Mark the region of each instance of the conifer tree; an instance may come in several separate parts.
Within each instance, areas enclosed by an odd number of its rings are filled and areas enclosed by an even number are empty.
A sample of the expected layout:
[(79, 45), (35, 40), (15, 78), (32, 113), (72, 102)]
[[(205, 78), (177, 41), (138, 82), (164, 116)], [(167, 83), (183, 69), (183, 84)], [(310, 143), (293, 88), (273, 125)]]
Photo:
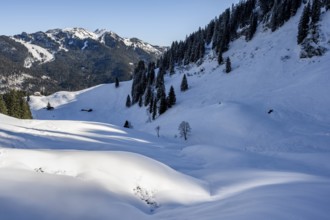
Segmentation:
[(146, 72), (145, 65), (144, 61), (139, 61), (138, 65), (137, 66), (134, 71), (132, 86), (131, 94), (132, 96), (132, 104), (134, 104), (139, 101), (140, 96), (143, 96), (144, 93), (146, 88), (147, 82), (146, 76), (145, 74)]
[(155, 99), (153, 99), (152, 115), (152, 119), (155, 120), (157, 113), (157, 109), (158, 111), (157, 106), (157, 100)]
[(51, 106), (50, 102), (48, 102), (46, 108), (48, 110), (53, 110), (55, 108)]
[(171, 86), (169, 92), (168, 97), (168, 101), (167, 103), (169, 108), (170, 108), (174, 105), (176, 104), (176, 97), (175, 92), (173, 86)]
[(5, 101), (4, 100), (2, 95), (0, 95), (0, 113), (7, 115), (8, 113)]
[(20, 117), (18, 118), (25, 119), (32, 119), (32, 115), (28, 104), (27, 105), (27, 101), (22, 97), (20, 99)]
[(247, 40), (249, 41), (250, 39), (251, 41), (257, 29), (258, 21), (258, 16), (257, 14), (253, 14), (250, 19), (250, 23), (249, 21), (250, 24), (247, 36)]
[(317, 25), (316, 24), (320, 19), (321, 9), (321, 5), (320, 0), (313, 0), (313, 2), (311, 10), (311, 21), (313, 25)]
[(159, 111), (159, 115), (160, 115), (166, 112), (168, 104), (167, 103), (166, 97), (165, 94), (161, 96), (160, 100)]
[(144, 101), (144, 105), (147, 106), (148, 106), (151, 100), (153, 95), (151, 87), (152, 86), (148, 86), (146, 92)]
[(310, 5), (308, 2), (307, 6), (305, 6), (303, 13), (300, 19), (299, 25), (298, 26), (298, 30), (297, 43), (300, 44), (301, 44), (306, 37), (307, 37), (309, 28), (309, 23), (310, 9)]
[(132, 105), (130, 95), (128, 95), (126, 101), (126, 106), (127, 108), (131, 107), (131, 103)]
[(140, 108), (141, 107), (143, 106), (143, 99), (141, 95), (139, 98), (138, 104)]
[(115, 82), (115, 87), (118, 88), (119, 86), (119, 81), (118, 77), (116, 77)]
[(221, 50), (218, 55), (218, 64), (221, 65), (223, 64), (223, 58)]
[(153, 110), (154, 103), (154, 99), (152, 96), (149, 104), (149, 109), (148, 109), (150, 114), (152, 114)]
[(181, 91), (184, 91), (188, 90), (188, 84), (186, 74), (183, 75), (185, 76), (183, 76), (180, 88), (181, 88)]
[(232, 69), (231, 65), (231, 61), (229, 57), (227, 57), (226, 62), (226, 67), (225, 71), (226, 73), (230, 73)]
[(20, 105), (18, 93), (16, 90), (11, 90), (10, 92), (5, 94), (4, 97), (5, 103), (6, 103), (8, 115), (16, 118), (20, 118)]

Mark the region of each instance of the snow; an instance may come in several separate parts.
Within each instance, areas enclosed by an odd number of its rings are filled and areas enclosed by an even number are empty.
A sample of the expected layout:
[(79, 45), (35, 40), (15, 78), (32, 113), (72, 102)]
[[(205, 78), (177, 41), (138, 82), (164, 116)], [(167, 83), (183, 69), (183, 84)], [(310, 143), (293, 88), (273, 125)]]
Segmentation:
[(96, 33), (85, 30), (87, 29), (79, 28), (67, 28), (63, 29), (63, 31), (70, 34), (74, 37), (82, 40), (89, 38), (92, 39), (97, 40), (99, 36)]
[(53, 60), (54, 60), (54, 55), (47, 50), (37, 45), (14, 38), (11, 38), (14, 40), (22, 44), (28, 49), (30, 56), (27, 57), (24, 62), (24, 66), (25, 68), (29, 68), (36, 62), (40, 63), (40, 64), (49, 62)]
[(131, 41), (133, 40), (128, 38), (123, 38), (122, 40), (125, 45), (131, 47), (136, 48), (140, 48), (148, 52), (154, 53), (158, 55), (161, 55), (162, 52), (158, 50), (158, 49), (151, 45), (147, 43), (143, 42), (139, 40), (135, 41)]
[[(222, 56), (231, 58), (233, 71), (228, 74), (223, 73), (224, 66), (219, 66), (213, 52), (209, 49), (202, 64), (176, 68), (176, 74), (165, 78), (167, 92), (172, 84), (176, 91), (177, 104), (154, 121), (149, 122), (146, 108), (135, 105), (130, 108), (125, 107), (126, 98), (131, 88), (131, 81), (121, 82), (117, 89), (112, 83), (74, 92), (61, 91), (49, 96), (31, 96), (30, 106), (35, 120), (18, 120), (0, 114), (0, 219), (191, 219), (319, 219), (324, 220), (329, 219), (330, 187), (330, 144), (329, 83), (330, 53), (309, 59), (299, 59), (300, 49), (296, 44), (297, 25), (301, 11), (280, 29), (273, 33), (259, 29), (254, 39), (250, 42), (240, 39), (232, 43), (229, 51)], [(178, 137), (178, 126), (183, 120), (189, 122), (192, 131), (187, 141)], [(322, 36), (330, 36), (329, 11), (322, 15), (321, 24)], [(180, 93), (180, 85), (183, 74), (188, 76), (189, 90)], [(122, 128), (126, 119), (133, 124), (133, 129)], [(48, 102), (55, 108), (51, 112), (44, 109)], [(160, 125), (160, 138), (157, 138), (155, 130)], [(329, 47), (327, 40), (321, 40), (322, 46)], [(94, 109), (90, 113), (81, 109)], [(268, 115), (270, 108), (275, 111)]]

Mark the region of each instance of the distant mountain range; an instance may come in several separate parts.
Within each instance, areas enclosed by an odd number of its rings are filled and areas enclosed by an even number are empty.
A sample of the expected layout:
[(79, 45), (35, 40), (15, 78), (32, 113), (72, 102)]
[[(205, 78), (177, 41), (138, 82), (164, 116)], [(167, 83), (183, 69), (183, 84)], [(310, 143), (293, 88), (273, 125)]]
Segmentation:
[(165, 47), (155, 46), (142, 41), (136, 38), (124, 38), (119, 36), (113, 32), (105, 30), (98, 30), (91, 32), (82, 28), (69, 28), (65, 29), (55, 29), (44, 32), (38, 32), (30, 34), (24, 32), (14, 36), (0, 36), (0, 89), (3, 90), (10, 88), (14, 88), (28, 90), (32, 92), (37, 91), (41, 91), (45, 93), (51, 93), (60, 90), (77, 90), (103, 83), (113, 82), (117, 76), (121, 80), (129, 80), (134, 68), (134, 64), (141, 60), (148, 62), (157, 60), (166, 49)]

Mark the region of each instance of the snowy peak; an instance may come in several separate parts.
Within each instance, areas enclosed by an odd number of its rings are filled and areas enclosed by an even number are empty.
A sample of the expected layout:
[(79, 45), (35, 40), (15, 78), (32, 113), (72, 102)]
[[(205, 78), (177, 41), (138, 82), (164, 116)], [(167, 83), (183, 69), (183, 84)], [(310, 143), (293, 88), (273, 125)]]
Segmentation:
[(96, 33), (88, 31), (82, 28), (66, 28), (62, 30), (64, 31), (62, 32), (68, 33), (73, 38), (77, 38), (82, 40), (87, 39), (91, 39), (96, 40), (98, 39), (98, 35)]

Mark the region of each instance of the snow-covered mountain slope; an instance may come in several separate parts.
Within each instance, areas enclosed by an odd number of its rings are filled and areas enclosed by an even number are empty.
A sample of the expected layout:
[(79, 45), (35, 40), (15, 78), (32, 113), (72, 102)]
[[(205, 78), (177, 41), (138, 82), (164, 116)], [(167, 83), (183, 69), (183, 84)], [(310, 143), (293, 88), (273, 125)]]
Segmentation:
[[(300, 47), (296, 43), (298, 15), (273, 33), (259, 29), (250, 43), (241, 38), (230, 44), (230, 50), (222, 56), (231, 58), (233, 71), (228, 74), (224, 73), (224, 66), (219, 66), (215, 54), (209, 49), (201, 65), (192, 65), (182, 68), (177, 67), (174, 75), (165, 77), (167, 92), (172, 84), (175, 88), (177, 104), (153, 121), (149, 119), (146, 108), (135, 105), (130, 108), (125, 107), (126, 98), (131, 89), (131, 82), (121, 82), (118, 89), (112, 84), (105, 84), (77, 92), (58, 92), (49, 96), (31, 96), (30, 104), (35, 120), (19, 120), (0, 115), (0, 218), (13, 219), (207, 219), (318, 219), (325, 220), (329, 218), (330, 188), (330, 114), (329, 81), (330, 53), (309, 59), (300, 59)], [(329, 23), (329, 11), (322, 15), (320, 26), (323, 35), (322, 46), (330, 49), (327, 38), (330, 34)], [(188, 121), (192, 130), (186, 142), (178, 136), (178, 126), (183, 121)], [(180, 92), (180, 85), (183, 74), (187, 74), (189, 88), (186, 92)], [(127, 119), (134, 126), (131, 130), (122, 127)], [(48, 102), (55, 108), (51, 112), (45, 109)], [(160, 139), (156, 134), (156, 126), (160, 126)]]
[[(231, 58), (233, 70), (230, 74), (224, 74), (224, 66), (219, 66), (212, 50), (208, 50), (204, 62), (200, 65), (191, 65), (184, 68), (176, 68), (176, 74), (165, 77), (167, 92), (172, 84), (177, 94), (177, 105), (151, 123), (146, 123), (149, 119), (146, 108), (133, 107), (128, 109), (125, 106), (126, 96), (130, 94), (131, 82), (123, 82), (117, 90), (112, 84), (102, 85), (82, 91), (70, 93), (66, 92), (59, 92), (47, 97), (33, 97), (30, 104), (35, 118), (44, 119), (86, 120), (110, 123), (122, 126), (126, 119), (130, 121), (135, 129), (144, 131), (154, 134), (155, 126), (161, 126), (161, 135), (173, 139), (178, 133), (177, 129), (180, 122), (184, 120), (189, 122), (193, 131), (189, 142), (197, 144), (214, 144), (256, 150), (271, 149), (285, 151), (298, 151), (329, 150), (328, 146), (330, 142), (328, 132), (329, 128), (330, 116), (328, 112), (330, 100), (328, 83), (330, 79), (328, 72), (330, 65), (328, 61), (330, 57), (329, 52), (321, 57), (316, 57), (309, 59), (299, 59), (300, 47), (296, 43), (297, 29), (291, 27), (296, 27), (300, 16), (296, 16), (288, 22), (280, 29), (273, 33), (259, 29), (252, 41), (247, 42), (243, 39), (239, 39), (231, 44), (231, 49), (222, 56)], [(323, 36), (330, 36), (330, 31), (328, 27), (329, 11), (323, 15), (321, 26)], [(180, 92), (180, 85), (183, 74), (187, 74), (190, 89), (185, 92)], [(43, 109), (49, 102), (55, 107), (55, 111), (50, 112)], [(92, 108), (94, 112), (86, 113), (79, 110)], [(270, 109), (274, 109), (272, 114), (266, 114)], [(330, 48), (326, 40), (324, 46)]]
[(52, 61), (54, 59), (54, 55), (46, 49), (34, 44), (28, 43), (30, 42), (25, 42), (21, 40), (13, 38), (12, 39), (24, 45), (28, 50), (30, 55), (25, 59), (24, 63), (24, 67), (26, 68), (30, 68), (33, 64), (33, 63), (37, 62), (40, 64), (41, 64)]

